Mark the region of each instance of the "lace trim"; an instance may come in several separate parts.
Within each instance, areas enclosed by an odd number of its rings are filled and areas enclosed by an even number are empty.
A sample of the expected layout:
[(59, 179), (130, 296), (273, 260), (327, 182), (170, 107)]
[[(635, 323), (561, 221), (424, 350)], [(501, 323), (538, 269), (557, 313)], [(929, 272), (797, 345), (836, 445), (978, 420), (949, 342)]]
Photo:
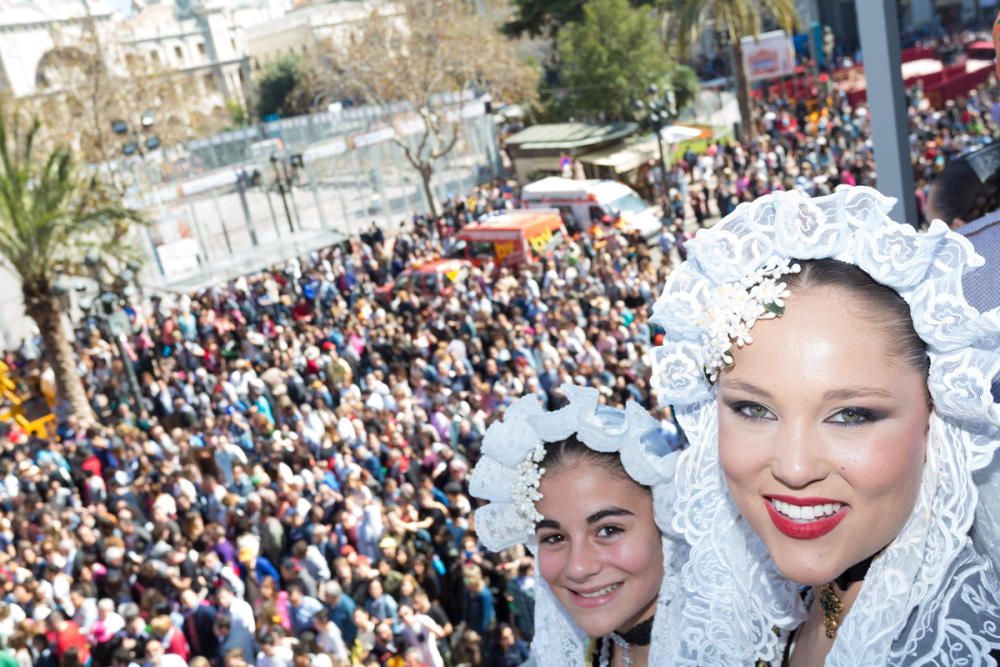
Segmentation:
[(629, 400), (624, 412), (599, 405), (599, 392), (595, 389), (564, 384), (560, 388), (570, 400), (569, 405), (554, 412), (544, 412), (536, 397), (524, 396), (510, 406), (502, 419), (493, 423), (485, 434), (481, 457), (470, 477), (470, 495), (490, 502), (475, 511), (475, 521), (481, 541), (490, 550), (499, 551), (518, 544), (526, 544), (533, 552), (537, 546), (534, 528), (540, 516), (535, 509), (542, 471), (537, 464), (544, 456), (544, 443), (562, 440), (575, 433), (582, 443), (599, 452), (619, 452), (625, 471), (640, 484), (653, 486), (669, 481), (673, 474), (673, 464), (665, 440), (659, 436), (659, 423), (637, 404)]

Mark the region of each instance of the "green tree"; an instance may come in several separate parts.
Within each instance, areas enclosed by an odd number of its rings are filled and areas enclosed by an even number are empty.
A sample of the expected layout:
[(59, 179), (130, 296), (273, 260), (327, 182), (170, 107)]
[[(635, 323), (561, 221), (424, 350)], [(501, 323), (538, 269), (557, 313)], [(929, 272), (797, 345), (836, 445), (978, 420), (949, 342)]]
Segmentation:
[(692, 42), (707, 28), (714, 25), (714, 29), (727, 35), (734, 51), (736, 91), (741, 119), (741, 127), (744, 138), (752, 135), (753, 121), (753, 111), (750, 103), (749, 84), (743, 62), (742, 36), (759, 36), (764, 13), (772, 16), (781, 28), (791, 33), (799, 22), (795, 0), (665, 0), (672, 14), (671, 31), (676, 37), (680, 57), (686, 58)]
[(310, 113), (330, 99), (331, 89), (329, 82), (322, 77), (322, 68), (327, 65), (317, 54), (309, 52), (303, 55), (292, 53), (285, 53), (266, 65), (257, 84), (256, 110), (260, 118), (273, 114), (288, 117)]
[(627, 0), (591, 0), (584, 6), (582, 21), (565, 25), (558, 38), (557, 48), (561, 63), (560, 74), (565, 93), (560, 104), (564, 112), (579, 116), (616, 120), (632, 118), (632, 101), (645, 98), (649, 83), (664, 84), (672, 68), (671, 59), (659, 40), (657, 19), (646, 9), (632, 7)]
[(33, 319), (42, 337), (46, 359), (54, 370), (59, 400), (68, 404), (74, 414), (84, 417), (93, 415), (81, 379), (77, 373), (73, 349), (62, 328), (59, 299), (54, 289), (57, 276), (80, 274), (87, 251), (97, 251), (104, 263), (114, 269), (134, 256), (126, 241), (132, 224), (142, 220), (137, 212), (124, 206), (95, 175), (82, 173), (68, 148), (60, 146), (43, 156), (37, 155), (35, 141), (40, 125), (36, 118), (23, 133), (16, 113), (9, 126), (7, 114), (0, 113), (0, 257), (20, 279), (23, 300), (27, 314)]
[(693, 103), (697, 98), (700, 91), (700, 83), (697, 74), (689, 67), (685, 65), (676, 65), (669, 76), (669, 86), (675, 95), (675, 103), (677, 112), (684, 109)]
[(298, 55), (291, 53), (285, 53), (266, 64), (257, 84), (256, 107), (257, 113), (260, 119), (273, 114), (286, 115), (294, 115), (285, 104), (299, 84), (301, 76), (301, 60)]
[(247, 127), (249, 121), (246, 110), (242, 104), (235, 100), (227, 100), (225, 107), (229, 122), (227, 129)]
[[(513, 0), (514, 16), (503, 27), (504, 32), (513, 36), (545, 36), (554, 37), (565, 24), (582, 21), (586, 0)], [(653, 0), (632, 0), (632, 6), (653, 5)]]

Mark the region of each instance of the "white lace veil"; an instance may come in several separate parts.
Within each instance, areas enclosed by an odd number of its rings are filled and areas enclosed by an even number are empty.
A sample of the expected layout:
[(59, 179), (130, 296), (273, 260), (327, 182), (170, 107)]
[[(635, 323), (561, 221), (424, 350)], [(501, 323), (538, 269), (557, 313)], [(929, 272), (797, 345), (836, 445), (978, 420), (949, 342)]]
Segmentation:
[(727, 490), (718, 458), (715, 388), (705, 377), (705, 350), (699, 325), (715, 290), (774, 260), (832, 258), (858, 266), (877, 281), (894, 289), (910, 306), (916, 331), (927, 344), (931, 363), (928, 385), (935, 405), (921, 487), (915, 509), (899, 535), (872, 564), (857, 600), (847, 614), (825, 664), (829, 666), (990, 664), (990, 648), (1000, 648), (1000, 587), (989, 561), (975, 551), (969, 537), (972, 530), (979, 546), (998, 553), (1000, 470), (987, 469), (1000, 442), (1000, 411), (989, 390), (1000, 369), (1000, 310), (981, 313), (967, 303), (962, 291), (962, 274), (983, 263), (968, 240), (953, 233), (938, 220), (924, 234), (890, 220), (886, 215), (895, 201), (867, 187), (841, 187), (832, 195), (811, 199), (798, 192), (779, 192), (740, 206), (711, 230), (702, 231), (688, 246), (689, 260), (672, 273), (651, 319), (666, 329), (663, 345), (652, 351), (653, 386), (662, 403), (672, 405), (692, 445), (677, 460), (673, 526), (690, 543), (690, 557), (682, 572), (683, 592), (667, 611), (667, 647), (660, 664), (710, 666), (752, 665), (757, 658), (779, 664), (788, 634), (806, 616), (799, 587), (780, 576), (763, 545), (741, 517)]
[[(574, 434), (585, 445), (597, 451), (619, 453), (626, 472), (637, 482), (653, 489), (657, 523), (663, 533), (669, 526), (669, 510), (673, 505), (673, 468), (677, 454), (671, 452), (657, 421), (640, 406), (630, 401), (624, 411), (600, 405), (597, 389), (563, 385), (560, 390), (571, 400), (568, 406), (553, 412), (544, 412), (535, 395), (525, 396), (510, 405), (501, 421), (494, 422), (485, 435), (481, 458), (472, 472), (469, 489), (473, 496), (490, 502), (475, 511), (475, 527), (483, 544), (493, 552), (523, 543), (534, 553), (536, 548), (533, 517), (534, 503), (524, 491), (523, 481), (533, 453), (539, 445), (562, 440)], [(531, 649), (535, 664), (541, 667), (590, 667), (587, 661), (589, 639), (560, 604), (542, 578), (538, 576), (535, 595), (535, 634)], [(672, 598), (677, 587), (677, 571), (686, 556), (686, 545), (665, 532), (662, 542), (664, 553), (664, 578), (660, 590), (650, 649), (651, 661), (664, 647), (665, 635), (662, 609)]]

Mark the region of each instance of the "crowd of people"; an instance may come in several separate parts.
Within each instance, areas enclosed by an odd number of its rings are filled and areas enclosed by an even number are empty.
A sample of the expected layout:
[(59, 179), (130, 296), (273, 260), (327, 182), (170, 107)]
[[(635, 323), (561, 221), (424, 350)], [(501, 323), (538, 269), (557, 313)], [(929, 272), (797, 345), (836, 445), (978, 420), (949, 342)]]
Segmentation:
[[(712, 144), (700, 155), (689, 149), (666, 173), (667, 194), (662, 201), (677, 229), (691, 216), (699, 225), (730, 213), (739, 204), (776, 190), (798, 189), (812, 196), (828, 194), (841, 184), (875, 186), (876, 174), (869, 110), (865, 104), (853, 106), (842, 91), (835, 94), (834, 105), (810, 111), (805, 100), (794, 101), (782, 98), (760, 99), (756, 105), (757, 133), (749, 140), (741, 143), (729, 141)], [(958, 206), (943, 202), (932, 208), (928, 206), (933, 184), (953, 159), (987, 145), (1000, 131), (1000, 92), (993, 81), (966, 96), (946, 101), (942, 109), (933, 107), (919, 85), (908, 90), (911, 156), (918, 210), (922, 224), (937, 216), (946, 216), (948, 224), (954, 224)], [(659, 169), (651, 171), (651, 190), (663, 191)]]
[[(130, 310), (136, 329), (129, 342), (141, 389), (141, 406), (133, 398), (114, 347), (88, 322), (77, 330), (76, 351), (95, 420), (66, 417), (48, 442), (9, 429), (0, 461), (0, 581), (5, 593), (0, 608), (0, 665), (297, 665), (513, 666), (525, 661), (533, 629), (534, 564), (525, 552), (490, 556), (478, 545), (467, 486), (487, 426), (515, 397), (534, 392), (552, 409), (562, 404), (561, 382), (596, 386), (609, 404), (622, 406), (631, 399), (652, 409), (645, 355), (656, 333), (648, 326), (649, 309), (668, 268), (651, 261), (648, 248), (613, 239), (599, 250), (568, 240), (542, 265), (513, 269), (475, 268), (448, 293), (435, 296), (398, 289), (380, 303), (374, 293), (413, 260), (442, 252), (440, 230), (511, 201), (500, 185), (490, 185), (463, 201), (452, 201), (439, 221), (418, 217), (387, 241), (379, 231), (196, 294), (150, 298), (151, 308)], [(30, 346), (5, 358), (19, 377), (50, 386), (52, 374)]]
[[(465, 199), (450, 199), (438, 219), (415, 216), (388, 239), (379, 231), (189, 296), (152, 295), (146, 308), (129, 308), (135, 330), (127, 345), (139, 378), (141, 402), (132, 395), (115, 348), (87, 321), (76, 332), (75, 348), (95, 419), (62, 418), (55, 438), (43, 441), (3, 425), (0, 464), (0, 666), (283, 666), (366, 665), (419, 667), (520, 665), (529, 655), (535, 575), (528, 553), (487, 554), (477, 542), (468, 481), (487, 426), (518, 396), (535, 393), (550, 411), (563, 404), (562, 382), (596, 387), (610, 406), (634, 400), (653, 412), (669, 433), (676, 434), (669, 411), (657, 409), (649, 385), (648, 351), (660, 334), (649, 322), (650, 310), (693, 221), (701, 225), (768, 191), (797, 188), (818, 196), (841, 184), (873, 184), (875, 171), (867, 110), (840, 99), (817, 114), (779, 99), (760, 103), (760, 134), (743, 143), (717, 142), (676, 162), (668, 174), (661, 262), (644, 245), (616, 235), (598, 249), (584, 239), (565, 239), (551, 257), (532, 267), (475, 267), (448, 292), (432, 295), (399, 289), (380, 302), (375, 292), (416, 259), (447, 253), (451, 230), (478, 216), (516, 205), (516, 192), (501, 183), (483, 185)], [(993, 137), (1000, 121), (1000, 95), (985, 88), (936, 111), (915, 92), (910, 110), (919, 201), (947, 160)], [(4, 357), (18, 376), (43, 387), (52, 385), (52, 373), (33, 344)]]

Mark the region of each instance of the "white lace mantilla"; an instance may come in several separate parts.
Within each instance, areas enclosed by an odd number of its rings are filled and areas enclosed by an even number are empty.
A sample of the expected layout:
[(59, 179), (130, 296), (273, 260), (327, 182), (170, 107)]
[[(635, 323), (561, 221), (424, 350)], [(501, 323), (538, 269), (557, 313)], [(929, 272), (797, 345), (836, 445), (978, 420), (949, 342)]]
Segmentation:
[[(769, 262), (831, 258), (854, 264), (901, 295), (910, 306), (916, 331), (927, 344), (932, 364), (928, 383), (935, 405), (922, 483), (914, 513), (891, 545), (873, 562), (857, 601), (846, 616), (825, 665), (831, 666), (888, 665), (990, 665), (989, 650), (1000, 648), (997, 601), (1000, 597), (994, 567), (972, 548), (970, 529), (979, 545), (1000, 545), (1000, 503), (994, 495), (980, 505), (973, 472), (991, 495), (1000, 490), (1000, 470), (987, 469), (1000, 442), (1000, 414), (989, 389), (1000, 368), (1000, 310), (981, 313), (967, 303), (961, 288), (962, 273), (984, 264), (969, 242), (936, 220), (925, 234), (891, 221), (886, 215), (895, 201), (868, 187), (841, 187), (832, 195), (811, 199), (798, 192), (779, 192), (740, 206), (715, 227), (701, 232), (688, 245), (689, 260), (674, 271), (654, 309), (653, 321), (666, 329), (664, 343), (652, 352), (653, 385), (662, 403), (673, 405), (692, 445), (678, 458), (673, 526), (690, 543), (690, 557), (682, 572), (684, 594), (669, 607), (664, 665), (751, 665), (757, 658), (779, 664), (787, 635), (806, 615), (797, 587), (778, 573), (762, 544), (743, 521), (726, 488), (718, 456), (716, 388), (706, 379), (702, 322), (713, 290)], [(972, 527), (977, 508), (981, 519)]]
[[(564, 385), (560, 388), (570, 401), (568, 406), (553, 412), (545, 412), (534, 395), (516, 400), (507, 410), (502, 420), (493, 423), (484, 437), (482, 455), (470, 478), (470, 494), (490, 502), (475, 510), (475, 527), (483, 544), (492, 551), (499, 551), (520, 543), (537, 552), (534, 526), (524, 522), (525, 512), (512, 491), (521, 487), (518, 477), (522, 465), (539, 446), (575, 435), (583, 444), (597, 451), (619, 453), (625, 470), (631, 478), (653, 490), (657, 524), (663, 533), (664, 577), (658, 598), (658, 610), (652, 631), (651, 658), (666, 651), (665, 608), (677, 595), (678, 571), (687, 558), (687, 545), (668, 532), (673, 504), (673, 475), (677, 454), (670, 452), (657, 422), (638, 404), (629, 401), (624, 411), (599, 405), (599, 392), (593, 388)], [(535, 600), (535, 636), (532, 642), (532, 656), (539, 667), (590, 667), (587, 654), (589, 639), (560, 604), (544, 580), (538, 578)]]

